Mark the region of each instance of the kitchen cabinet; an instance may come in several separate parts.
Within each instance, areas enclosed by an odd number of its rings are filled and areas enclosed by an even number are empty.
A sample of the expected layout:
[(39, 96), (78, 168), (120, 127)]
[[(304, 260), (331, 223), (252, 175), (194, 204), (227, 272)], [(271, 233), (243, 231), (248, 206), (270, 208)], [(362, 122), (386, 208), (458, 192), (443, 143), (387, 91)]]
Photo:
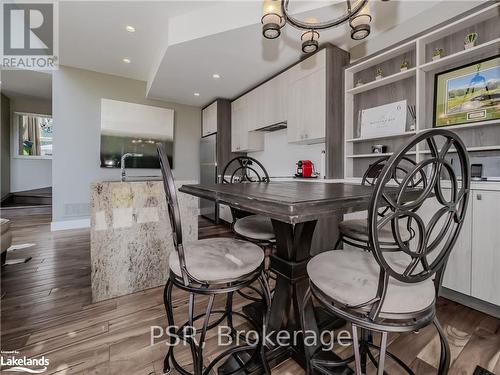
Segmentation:
[(473, 219), (472, 230), (473, 234), (472, 257), (472, 296), (496, 305), (500, 305), (500, 253), (499, 249), (500, 243), (500, 233), (499, 229), (500, 217), (500, 192), (496, 191), (485, 191), (475, 190), (472, 195), (473, 205)]
[(287, 119), (286, 113), (287, 97), (287, 86), (288, 72), (286, 71), (266, 82), (252, 91), (255, 92), (254, 102), (256, 105), (256, 120), (255, 127), (250, 127), (250, 130), (260, 129), (267, 126), (285, 122)]
[(246, 94), (231, 103), (231, 148), (232, 152), (238, 152), (259, 151), (264, 149), (264, 133), (260, 132), (252, 131), (249, 129), (255, 125), (257, 112), (254, 103), (254, 99), (257, 97), (253, 94)]
[(217, 101), (216, 101), (210, 105), (202, 110), (202, 136), (206, 136), (217, 132)]
[(286, 113), (287, 115), (287, 130), (288, 142), (293, 143), (317, 143), (325, 141), (326, 131), (326, 50), (323, 50), (291, 68), (288, 73), (288, 97)]

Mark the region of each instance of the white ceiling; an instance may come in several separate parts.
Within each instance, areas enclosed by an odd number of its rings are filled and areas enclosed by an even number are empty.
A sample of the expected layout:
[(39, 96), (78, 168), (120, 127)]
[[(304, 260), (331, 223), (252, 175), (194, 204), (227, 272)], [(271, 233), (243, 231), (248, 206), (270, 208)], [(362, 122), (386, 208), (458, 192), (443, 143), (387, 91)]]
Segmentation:
[(51, 73), (22, 70), (6, 70), (1, 72), (0, 81), (1, 79), (1, 92), (10, 98), (15, 97), (32, 97), (51, 100), (52, 98), (52, 77)]
[[(190, 1), (60, 1), (59, 6), (59, 64), (145, 81), (148, 83), (147, 97), (203, 107), (217, 97), (232, 98), (294, 62), (300, 58), (300, 32), (288, 25), (284, 28), (281, 37), (275, 41), (266, 40), (261, 34), (262, 0), (237, 0), (215, 1), (207, 0)], [(354, 47), (359, 56), (365, 50), (371, 52), (396, 42), (409, 33), (418, 32), (477, 5), (477, 1), (422, 0), (418, 1), (405, 0), (372, 1), (372, 32), (367, 42), (359, 45), (350, 39), (347, 25), (321, 33), (320, 43), (329, 42), (348, 50)], [(330, 16), (340, 0), (301, 2), (297, 8), (301, 16), (317, 15), (323, 20)], [(136, 28), (136, 33), (129, 33), (124, 29), (129, 24)], [(212, 77), (213, 72), (220, 74), (221, 78), (215, 81)], [(31, 80), (21, 80), (18, 85), (29, 84)], [(131, 64), (124, 64), (122, 58), (130, 58)], [(199, 92), (201, 96), (195, 97), (193, 92)]]

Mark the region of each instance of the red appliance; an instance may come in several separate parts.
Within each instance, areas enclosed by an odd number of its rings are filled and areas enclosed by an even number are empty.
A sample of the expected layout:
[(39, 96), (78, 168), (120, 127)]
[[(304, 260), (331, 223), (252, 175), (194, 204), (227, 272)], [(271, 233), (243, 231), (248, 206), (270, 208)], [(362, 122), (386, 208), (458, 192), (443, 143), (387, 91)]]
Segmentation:
[(315, 177), (314, 175), (313, 177), (314, 168), (314, 164), (309, 160), (301, 160), (297, 162), (297, 170), (296, 177), (309, 178)]

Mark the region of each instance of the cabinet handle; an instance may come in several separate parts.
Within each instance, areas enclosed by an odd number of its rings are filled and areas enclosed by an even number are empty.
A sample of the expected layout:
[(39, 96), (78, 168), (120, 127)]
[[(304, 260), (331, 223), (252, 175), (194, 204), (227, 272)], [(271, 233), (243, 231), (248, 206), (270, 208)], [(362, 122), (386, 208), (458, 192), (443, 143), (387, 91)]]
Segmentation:
[(477, 200), (482, 200), (482, 195), (481, 194), (477, 194), (476, 196)]

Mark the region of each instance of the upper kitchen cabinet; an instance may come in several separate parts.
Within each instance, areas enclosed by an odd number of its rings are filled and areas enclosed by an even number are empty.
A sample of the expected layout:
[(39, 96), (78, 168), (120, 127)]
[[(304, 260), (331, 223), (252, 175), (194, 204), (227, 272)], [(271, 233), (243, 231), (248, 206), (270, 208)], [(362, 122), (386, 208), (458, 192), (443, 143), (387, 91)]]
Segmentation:
[(236, 153), (243, 152), (264, 150), (264, 133), (250, 130), (255, 126), (257, 115), (257, 106), (255, 102), (256, 94), (251, 92), (237, 99), (231, 103), (231, 150)]
[(254, 101), (258, 107), (256, 121), (250, 129), (253, 130), (263, 128), (268, 126), (286, 122), (287, 118), (286, 110), (287, 104), (287, 87), (288, 71), (286, 71), (267, 81), (250, 92), (255, 94)]
[(217, 100), (215, 102), (208, 106), (202, 110), (202, 137), (212, 134), (217, 132)]
[(326, 49), (323, 50), (289, 69), (288, 80), (287, 129), (288, 141), (291, 143), (314, 143), (325, 142), (326, 130)]

